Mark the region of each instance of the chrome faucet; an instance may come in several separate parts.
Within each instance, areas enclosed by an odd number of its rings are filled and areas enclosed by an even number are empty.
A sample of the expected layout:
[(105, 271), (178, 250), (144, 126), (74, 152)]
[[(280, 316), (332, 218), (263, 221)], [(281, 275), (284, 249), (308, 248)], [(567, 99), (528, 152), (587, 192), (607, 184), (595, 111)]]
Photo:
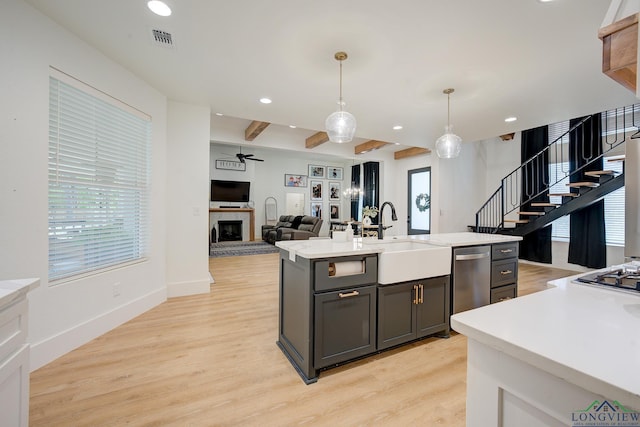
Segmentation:
[(393, 221), (397, 221), (397, 217), (394, 205), (390, 202), (387, 202), (389, 201), (383, 203), (379, 211), (380, 215), (378, 227), (378, 239), (383, 239), (383, 231), (389, 228), (393, 226), (392, 225), (385, 227), (383, 225), (383, 212), (386, 205), (390, 206), (392, 210), (392, 219)]

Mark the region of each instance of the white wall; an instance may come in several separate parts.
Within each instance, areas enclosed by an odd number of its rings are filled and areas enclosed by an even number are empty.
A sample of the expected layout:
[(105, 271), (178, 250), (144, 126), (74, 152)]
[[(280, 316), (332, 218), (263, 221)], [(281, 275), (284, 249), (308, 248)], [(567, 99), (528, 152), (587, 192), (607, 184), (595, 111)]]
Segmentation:
[(171, 297), (210, 292), (210, 282), (208, 266), (208, 230), (209, 206), (208, 201), (209, 185), (205, 177), (209, 174), (209, 147), (210, 111), (209, 107), (194, 106), (172, 101), (168, 104), (167, 150), (171, 165), (167, 172), (167, 274), (167, 295)]
[(508, 141), (503, 141), (498, 137), (478, 142), (484, 147), (486, 159), (486, 173), (484, 197), (485, 201), (496, 191), (501, 184), (502, 179), (521, 165), (521, 132), (516, 132), (513, 139)]
[[(36, 369), (72, 349), (132, 318), (166, 299), (165, 276), (165, 244), (166, 100), (163, 95), (20, 0), (3, 0), (0, 16), (0, 38), (5, 41), (0, 44), (2, 95), (0, 99), (0, 279), (39, 277), (42, 285), (29, 294), (30, 310), (28, 340), (32, 344), (31, 369)], [(143, 111), (152, 116), (152, 151), (151, 244), (149, 260), (142, 263), (52, 287), (47, 280), (48, 261), (47, 220), (48, 84), (49, 66), (53, 66)], [(120, 296), (114, 296), (113, 284), (120, 283)]]
[(439, 159), (439, 184), (438, 189), (440, 200), (440, 207), (439, 211), (440, 221), (439, 233), (469, 231), (467, 226), (475, 224), (475, 213), (487, 198), (486, 191), (487, 167), (486, 150), (482, 144), (475, 142), (473, 143), (463, 143), (462, 150), (458, 158), (450, 159)]

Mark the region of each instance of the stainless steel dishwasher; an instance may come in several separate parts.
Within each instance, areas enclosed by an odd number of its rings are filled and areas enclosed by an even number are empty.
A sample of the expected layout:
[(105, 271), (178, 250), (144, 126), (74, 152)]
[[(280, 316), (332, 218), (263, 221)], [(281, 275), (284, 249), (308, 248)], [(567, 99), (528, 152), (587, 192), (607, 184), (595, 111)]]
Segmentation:
[(490, 304), (490, 285), (491, 263), (491, 245), (459, 248), (453, 250), (453, 256), (452, 314)]

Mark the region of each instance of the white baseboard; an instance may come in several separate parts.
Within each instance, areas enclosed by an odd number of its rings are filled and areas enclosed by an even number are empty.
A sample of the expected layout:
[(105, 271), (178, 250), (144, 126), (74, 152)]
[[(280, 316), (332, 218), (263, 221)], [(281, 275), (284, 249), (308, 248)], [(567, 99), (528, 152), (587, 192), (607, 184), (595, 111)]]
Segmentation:
[(167, 283), (167, 296), (168, 298), (192, 295), (210, 293), (210, 281), (209, 277), (202, 280), (183, 282)]
[(167, 300), (167, 294), (165, 289), (161, 288), (134, 300), (58, 334), (37, 343), (32, 343), (30, 353), (30, 368), (31, 372), (47, 364), (65, 354), (126, 322)]

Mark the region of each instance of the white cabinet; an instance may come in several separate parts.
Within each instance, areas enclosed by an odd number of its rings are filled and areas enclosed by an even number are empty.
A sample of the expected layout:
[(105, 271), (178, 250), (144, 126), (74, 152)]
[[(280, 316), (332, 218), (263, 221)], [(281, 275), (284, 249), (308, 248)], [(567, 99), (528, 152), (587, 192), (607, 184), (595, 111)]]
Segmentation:
[(29, 403), (29, 345), (26, 341), (28, 309), (27, 292), (38, 284), (38, 279), (25, 279), (27, 280), (0, 281), (0, 426), (28, 427)]

